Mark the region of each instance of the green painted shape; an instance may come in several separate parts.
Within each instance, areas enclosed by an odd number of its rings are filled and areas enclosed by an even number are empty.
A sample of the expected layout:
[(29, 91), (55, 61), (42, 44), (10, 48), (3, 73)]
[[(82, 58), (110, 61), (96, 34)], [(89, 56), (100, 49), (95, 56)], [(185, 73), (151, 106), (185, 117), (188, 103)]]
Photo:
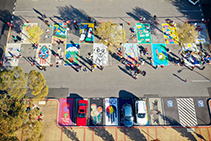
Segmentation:
[(68, 114), (66, 112), (64, 115), (66, 119)]
[[(151, 44), (151, 34), (150, 31), (151, 33), (150, 24), (147, 24), (137, 23), (136, 25), (137, 39), (139, 44)], [(146, 41), (149, 40), (149, 42)]]

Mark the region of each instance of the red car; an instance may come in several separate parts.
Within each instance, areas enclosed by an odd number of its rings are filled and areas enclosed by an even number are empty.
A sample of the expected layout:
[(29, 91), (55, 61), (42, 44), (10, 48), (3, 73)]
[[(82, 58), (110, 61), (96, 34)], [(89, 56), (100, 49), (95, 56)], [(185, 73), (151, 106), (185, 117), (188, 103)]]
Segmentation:
[(87, 121), (88, 109), (88, 101), (86, 100), (79, 100), (78, 103), (78, 107), (77, 122), (77, 126), (86, 126)]

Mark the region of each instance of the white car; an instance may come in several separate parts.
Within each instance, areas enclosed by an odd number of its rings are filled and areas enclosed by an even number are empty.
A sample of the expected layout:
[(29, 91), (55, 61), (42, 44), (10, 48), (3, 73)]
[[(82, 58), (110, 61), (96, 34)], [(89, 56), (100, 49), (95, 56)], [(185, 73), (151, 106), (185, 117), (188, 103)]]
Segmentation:
[(135, 111), (136, 121), (138, 125), (146, 125), (148, 121), (147, 117), (146, 102), (143, 100), (136, 100), (135, 103)]
[(199, 1), (200, 0), (188, 0), (191, 4), (196, 5)]

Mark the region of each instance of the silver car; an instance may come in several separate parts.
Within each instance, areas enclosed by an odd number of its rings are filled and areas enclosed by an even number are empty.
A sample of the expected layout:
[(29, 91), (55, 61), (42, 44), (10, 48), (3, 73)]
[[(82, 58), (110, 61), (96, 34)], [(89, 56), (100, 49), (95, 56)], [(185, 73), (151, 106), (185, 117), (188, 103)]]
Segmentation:
[(132, 120), (134, 120), (133, 116), (132, 107), (130, 104), (126, 104), (124, 105), (122, 111), (123, 109), (123, 117), (124, 115), (123, 120), (124, 126), (128, 127), (132, 127), (134, 123), (134, 121)]

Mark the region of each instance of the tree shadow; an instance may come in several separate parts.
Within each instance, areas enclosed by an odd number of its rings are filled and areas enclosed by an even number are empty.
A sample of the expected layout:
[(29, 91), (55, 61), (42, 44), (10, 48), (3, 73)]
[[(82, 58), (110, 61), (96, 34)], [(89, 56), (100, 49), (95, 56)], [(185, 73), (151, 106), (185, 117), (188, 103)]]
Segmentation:
[(8, 31), (9, 30), (9, 26), (7, 24), (8, 21), (10, 24), (11, 20), (12, 15), (13, 16), (13, 25), (12, 30), (18, 33), (22, 32), (21, 31), (21, 30), (23, 23), (22, 19), (18, 16), (15, 16), (13, 15), (7, 10), (0, 10), (0, 21), (4, 22), (3, 23), (2, 29), (0, 33), (0, 39), (2, 35), (3, 35), (4, 31)]
[(129, 92), (125, 90), (120, 90), (119, 93), (119, 98), (126, 98), (137, 99), (138, 97), (130, 92)]
[[(181, 13), (188, 19), (192, 20), (193, 19), (197, 19), (199, 18), (197, 14), (194, 12), (188, 12), (184, 9), (199, 10), (198, 6), (195, 6), (193, 5), (189, 2), (185, 0), (171, 0), (171, 2), (176, 8), (177, 6), (177, 10)], [(178, 17), (177, 17), (178, 19), (180, 18)]]
[(109, 141), (115, 141), (115, 140), (112, 134), (108, 132), (105, 128), (106, 127), (90, 127), (87, 129), (92, 130), (93, 130), (94, 134), (102, 138), (102, 140)]
[(63, 127), (63, 133), (70, 139), (74, 141), (80, 141), (77, 136), (77, 133), (71, 128), (69, 128)]
[(126, 12), (126, 14), (132, 17), (133, 19), (134, 17), (134, 20), (140, 21), (140, 18), (144, 18), (147, 20), (141, 21), (145, 23), (150, 23), (152, 31), (151, 29), (151, 32), (152, 34), (156, 34), (154, 30), (155, 29), (157, 29), (163, 33), (163, 31), (157, 27), (156, 22), (154, 20), (154, 16), (153, 18), (154, 14), (152, 17), (151, 13), (150, 13), (146, 10), (137, 6), (135, 8), (134, 7), (132, 12)]
[[(175, 125), (179, 125), (179, 127), (176, 127), (172, 126), (172, 129), (176, 130), (177, 132), (181, 134), (182, 137), (185, 137), (192, 141), (197, 141), (197, 140), (192, 133), (187, 131), (187, 129), (191, 129), (190, 130), (192, 129), (189, 127), (184, 127), (173, 118), (171, 117), (165, 116), (161, 114), (160, 114), (162, 119), (164, 120), (171, 125), (173, 124)], [(205, 140), (203, 136), (199, 134), (192, 130), (194, 134), (195, 134), (200, 138), (204, 140)]]
[(34, 11), (42, 17), (43, 17), (43, 14), (34, 8), (33, 9)]
[(61, 6), (57, 7), (58, 9), (58, 13), (59, 11), (60, 16), (59, 18), (65, 21), (70, 20), (74, 20), (82, 22), (88, 22), (88, 16), (84, 11), (80, 9), (80, 10), (71, 5), (67, 6)]
[(132, 128), (120, 127), (119, 130), (121, 132), (128, 136), (131, 140), (138, 141), (147, 141), (146, 137), (142, 134), (138, 128), (130, 127)]

